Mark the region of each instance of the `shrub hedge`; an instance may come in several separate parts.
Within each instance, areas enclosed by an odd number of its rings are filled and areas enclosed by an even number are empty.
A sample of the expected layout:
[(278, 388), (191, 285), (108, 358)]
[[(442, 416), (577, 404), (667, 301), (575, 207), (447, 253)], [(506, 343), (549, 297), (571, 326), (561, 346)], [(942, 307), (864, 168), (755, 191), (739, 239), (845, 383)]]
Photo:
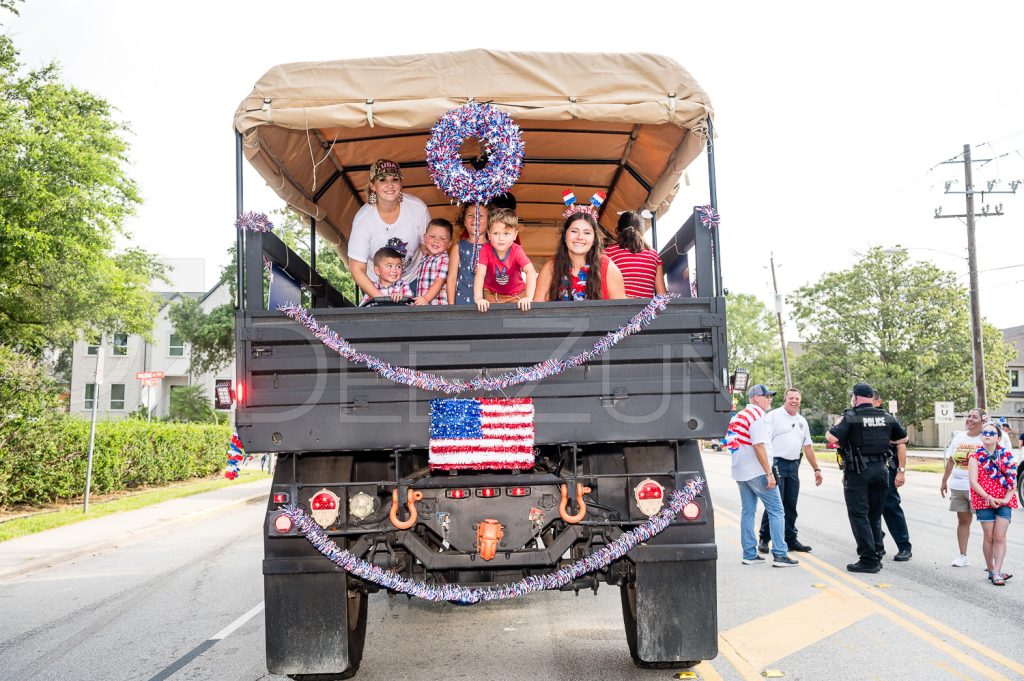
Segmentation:
[[(230, 435), (230, 428), (222, 425), (158, 422), (148, 423), (136, 419), (96, 422), (91, 492), (99, 494), (121, 491), (144, 485), (162, 484), (211, 475), (224, 468)], [(84, 419), (63, 415), (38, 418), (24, 424), (12, 435), (0, 453), (0, 508), (20, 503), (38, 504), (79, 497), (84, 493), (87, 464), (90, 422)]]

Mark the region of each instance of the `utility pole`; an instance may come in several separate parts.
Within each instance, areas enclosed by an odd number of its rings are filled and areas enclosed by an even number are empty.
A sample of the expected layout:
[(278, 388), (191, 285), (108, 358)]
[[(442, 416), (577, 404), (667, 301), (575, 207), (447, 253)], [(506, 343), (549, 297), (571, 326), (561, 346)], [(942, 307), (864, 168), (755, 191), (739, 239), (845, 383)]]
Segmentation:
[[(946, 182), (944, 194), (964, 193), (966, 205), (965, 214), (943, 215), (941, 207), (935, 210), (935, 218), (964, 218), (966, 222), (967, 234), (971, 322), (972, 352), (975, 383), (976, 407), (987, 410), (987, 401), (984, 371), (984, 355), (975, 238), (975, 217), (1002, 216), (1002, 204), (998, 204), (992, 212), (988, 204), (984, 205), (981, 213), (975, 213), (975, 193), (972, 176), (972, 163), (986, 163), (994, 159), (972, 159), (970, 144), (963, 145), (962, 160), (954, 158), (943, 162), (944, 164), (963, 163), (964, 167), (965, 188), (963, 192), (950, 191), (951, 182)], [(978, 192), (984, 201), (984, 194), (1015, 194), (1020, 182), (1016, 180), (1010, 183), (1011, 191), (993, 191), (994, 182), (989, 182), (988, 191)]]
[(87, 475), (84, 499), (83, 512), (88, 513), (93, 462), (97, 409), (100, 397), (100, 389), (104, 381), (103, 369), (104, 347), (104, 336), (101, 334), (98, 346), (94, 377), (93, 403), (92, 404), (87, 464)]
[(778, 291), (775, 271), (774, 258), (773, 253), (770, 253), (770, 260), (772, 277), (775, 300), (775, 307), (778, 325), (780, 342), (781, 346), (785, 385), (786, 389), (792, 388), (792, 383), (788, 360), (787, 348), (784, 336), (784, 328), (782, 316), (783, 306), (783, 301)]

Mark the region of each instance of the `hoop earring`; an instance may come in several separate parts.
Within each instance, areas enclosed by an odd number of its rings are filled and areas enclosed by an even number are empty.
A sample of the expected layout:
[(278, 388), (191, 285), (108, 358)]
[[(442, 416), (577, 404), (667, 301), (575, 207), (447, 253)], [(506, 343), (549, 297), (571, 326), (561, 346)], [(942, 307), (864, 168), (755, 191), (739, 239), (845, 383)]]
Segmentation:
[(397, 198), (397, 201), (400, 205), (404, 199), (404, 193), (402, 193), (400, 192)]
[(371, 190), (369, 193), (368, 204), (374, 207), (377, 203), (377, 196), (376, 192)]

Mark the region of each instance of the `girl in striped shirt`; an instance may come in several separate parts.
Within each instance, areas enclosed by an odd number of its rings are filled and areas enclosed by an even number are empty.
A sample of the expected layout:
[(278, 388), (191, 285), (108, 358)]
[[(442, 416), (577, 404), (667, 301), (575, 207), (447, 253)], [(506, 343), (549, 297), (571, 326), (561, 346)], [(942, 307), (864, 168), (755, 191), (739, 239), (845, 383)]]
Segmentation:
[(666, 290), (662, 260), (657, 252), (647, 246), (643, 238), (641, 218), (633, 211), (625, 211), (619, 217), (617, 233), (618, 243), (609, 245), (605, 252), (621, 271), (625, 286), (626, 296), (630, 298), (649, 298), (657, 294), (664, 294)]

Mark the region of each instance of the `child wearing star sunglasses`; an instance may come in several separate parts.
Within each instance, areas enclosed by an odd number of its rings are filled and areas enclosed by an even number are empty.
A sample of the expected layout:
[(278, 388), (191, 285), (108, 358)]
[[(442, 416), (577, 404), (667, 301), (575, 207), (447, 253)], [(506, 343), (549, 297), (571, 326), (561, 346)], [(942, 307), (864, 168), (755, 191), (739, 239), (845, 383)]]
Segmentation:
[(990, 580), (993, 585), (1003, 586), (1012, 575), (1005, 573), (1002, 569), (1006, 551), (1006, 537), (1012, 514), (1012, 509), (1017, 508), (1016, 487), (1016, 473), (1012, 452), (1000, 445), (1001, 432), (996, 426), (985, 423), (980, 432), (982, 444), (969, 458), (968, 470), (971, 504), (983, 529), (983, 551)]

